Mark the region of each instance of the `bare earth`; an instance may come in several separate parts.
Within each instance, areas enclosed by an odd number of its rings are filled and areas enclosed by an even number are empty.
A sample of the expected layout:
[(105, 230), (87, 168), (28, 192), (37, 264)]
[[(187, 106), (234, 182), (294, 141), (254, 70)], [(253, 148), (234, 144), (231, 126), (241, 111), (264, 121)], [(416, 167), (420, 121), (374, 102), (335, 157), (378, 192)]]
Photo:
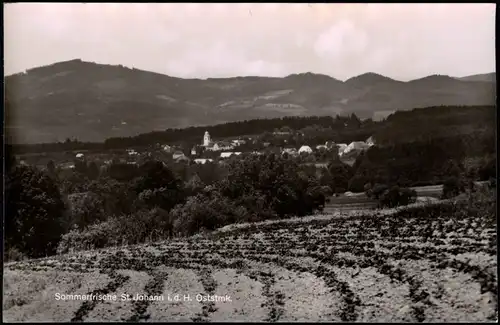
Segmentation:
[[(172, 241), (71, 254), (43, 259), (11, 263), (4, 265), (4, 281), (3, 320), (7, 322), (37, 321), (273, 321), (446, 322), (493, 322), (497, 320), (496, 228), (477, 217), (464, 217), (458, 220), (445, 215), (398, 218), (391, 217), (392, 209), (363, 217), (353, 215), (317, 216), (283, 222), (266, 222), (254, 225), (230, 226), (211, 234)], [(115, 294), (117, 301), (91, 301), (57, 300), (55, 294)], [(164, 301), (122, 301), (120, 297), (128, 295), (144, 294), (163, 297)], [(197, 297), (230, 297), (228, 301), (198, 301)]]

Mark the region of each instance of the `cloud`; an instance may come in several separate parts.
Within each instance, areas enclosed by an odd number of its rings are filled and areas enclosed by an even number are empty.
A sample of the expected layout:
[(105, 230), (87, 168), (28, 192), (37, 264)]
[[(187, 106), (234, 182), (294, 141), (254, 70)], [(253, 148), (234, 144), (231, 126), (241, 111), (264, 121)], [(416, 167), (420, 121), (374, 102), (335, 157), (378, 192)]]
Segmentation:
[(346, 20), (342, 20), (329, 28), (318, 37), (314, 45), (315, 50), (319, 56), (326, 57), (330, 59), (340, 59), (344, 56), (355, 54), (355, 55), (362, 54), (367, 47), (368, 40), (365, 32), (357, 27), (350, 21)]
[(327, 74), (340, 79), (346, 79), (360, 73), (373, 71), (404, 80), (421, 77), (432, 73), (458, 75), (489, 72), (495, 69), (494, 39), (495, 35), (495, 4), (288, 4), (266, 3), (262, 4), (142, 3), (126, 4), (80, 3), (16, 3), (4, 5), (5, 29), (5, 73), (10, 74), (34, 67), (75, 58), (109, 64), (120, 64), (182, 77), (197, 77), (230, 76), (250, 74), (269, 75), (284, 75), (308, 71)]

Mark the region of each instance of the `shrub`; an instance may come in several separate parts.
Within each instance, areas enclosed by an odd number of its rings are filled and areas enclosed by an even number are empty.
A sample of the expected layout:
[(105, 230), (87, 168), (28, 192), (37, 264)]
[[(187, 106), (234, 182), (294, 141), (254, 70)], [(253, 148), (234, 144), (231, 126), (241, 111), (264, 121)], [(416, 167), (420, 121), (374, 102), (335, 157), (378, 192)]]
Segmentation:
[(199, 194), (189, 198), (185, 204), (177, 205), (170, 213), (174, 222), (174, 233), (181, 235), (191, 235), (203, 228), (207, 230), (214, 230), (222, 226), (239, 221), (245, 220), (248, 212), (244, 207), (235, 205), (232, 201), (218, 194), (214, 194), (211, 198), (205, 194)]
[(364, 187), (367, 182), (367, 180), (365, 177), (361, 176), (353, 176), (349, 181), (348, 186), (348, 190), (355, 193), (359, 193), (364, 191)]
[(394, 186), (389, 189), (386, 189), (379, 197), (379, 205), (383, 207), (388, 207), (390, 208), (400, 206), (407, 205), (416, 201), (417, 195), (416, 191), (406, 188), (401, 188), (398, 186)]
[(369, 188), (368, 189), (365, 193), (366, 193), (367, 197), (372, 198), (376, 200), (378, 200), (383, 193), (390, 187), (386, 186), (388, 185), (376, 183), (373, 187)]
[(63, 236), (57, 249), (57, 253), (61, 254), (73, 251), (95, 249), (126, 244), (135, 244), (164, 239), (173, 236), (173, 221), (170, 216), (166, 211), (159, 209), (137, 211), (133, 214), (110, 218), (106, 221), (98, 224), (94, 224), (84, 229), (74, 229)]
[(66, 229), (73, 227), (73, 225), (77, 225), (79, 228), (83, 229), (92, 224), (104, 221), (105, 219), (103, 204), (102, 200), (96, 193), (90, 192), (83, 193), (77, 193), (69, 195), (68, 197), (70, 213), (70, 218), (65, 226)]
[(21, 251), (14, 247), (10, 247), (5, 253), (4, 257), (7, 262), (16, 261), (21, 261), (26, 259), (27, 257)]
[(459, 178), (455, 177), (449, 177), (451, 178), (447, 178), (443, 184), (443, 186), (441, 198), (444, 199), (448, 199), (457, 196), (461, 193), (465, 191), (463, 183), (461, 182)]

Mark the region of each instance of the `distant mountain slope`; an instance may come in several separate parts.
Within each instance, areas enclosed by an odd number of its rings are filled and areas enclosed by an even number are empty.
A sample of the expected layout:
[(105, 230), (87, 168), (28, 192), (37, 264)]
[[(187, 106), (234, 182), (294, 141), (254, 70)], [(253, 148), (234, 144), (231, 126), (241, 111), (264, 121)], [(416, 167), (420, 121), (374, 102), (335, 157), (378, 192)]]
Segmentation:
[(349, 79), (345, 81), (347, 85), (360, 88), (369, 87), (377, 85), (384, 83), (389, 84), (399, 84), (403, 82), (392, 79), (376, 73), (369, 72)]
[(193, 79), (185, 79), (119, 66), (104, 65), (78, 60), (72, 60), (29, 70), (25, 73), (5, 77), (7, 130), (8, 142), (33, 143), (63, 141), (67, 138), (76, 138), (83, 141), (102, 141), (106, 138), (130, 136), (155, 130), (200, 125), (207, 125), (247, 119), (292, 116), (330, 115), (355, 113), (364, 118), (387, 112), (430, 106), (449, 105), (493, 105), (495, 101), (495, 86), (493, 82), (480, 83), (433, 76), (409, 82), (402, 82), (372, 73), (361, 75), (344, 82), (325, 75), (310, 73), (293, 74), (283, 78), (265, 77), (248, 77)]
[(483, 82), (495, 82), (496, 80), (496, 73), (494, 72), (490, 73), (484, 74), (480, 74), (469, 76), (458, 78), (457, 79), (464, 81)]

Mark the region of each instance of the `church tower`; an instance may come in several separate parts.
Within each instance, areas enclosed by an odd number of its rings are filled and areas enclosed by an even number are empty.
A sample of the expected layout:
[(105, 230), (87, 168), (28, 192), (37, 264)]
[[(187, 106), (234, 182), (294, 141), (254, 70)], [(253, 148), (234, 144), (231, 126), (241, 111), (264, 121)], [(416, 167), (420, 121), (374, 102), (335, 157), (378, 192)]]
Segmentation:
[(211, 140), (210, 135), (207, 130), (204, 135), (203, 144), (203, 146), (207, 147), (208, 146), (211, 144)]

